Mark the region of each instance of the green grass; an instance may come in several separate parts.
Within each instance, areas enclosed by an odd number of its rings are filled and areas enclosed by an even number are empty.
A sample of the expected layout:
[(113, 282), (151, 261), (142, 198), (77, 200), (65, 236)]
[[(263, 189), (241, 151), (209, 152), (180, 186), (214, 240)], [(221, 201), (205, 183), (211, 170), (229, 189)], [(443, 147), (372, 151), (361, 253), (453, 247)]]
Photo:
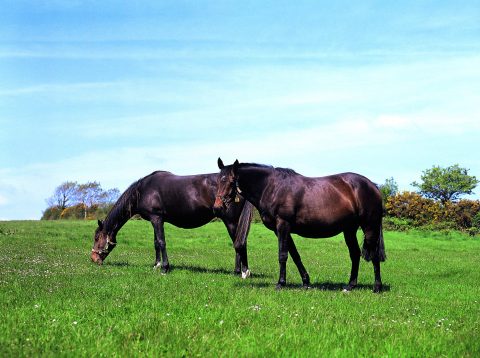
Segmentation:
[(343, 293), (340, 286), (347, 282), (350, 270), (348, 251), (341, 237), (318, 240), (295, 238), (296, 244), (314, 285), (312, 290), (301, 290), (301, 280), (292, 261), (288, 260), (288, 288), (278, 292), (274, 288), (278, 275), (277, 242), (273, 234), (260, 224), (253, 224), (249, 238), (249, 263), (254, 276), (245, 281), (233, 275), (234, 251), (222, 223), (216, 222), (195, 230), (184, 230), (166, 226), (167, 245), (172, 271), (166, 276), (152, 269), (154, 260), (153, 231), (150, 224), (144, 221), (131, 221), (118, 233), (118, 246), (101, 267), (91, 264), (89, 257), (96, 222), (59, 221), (55, 222), (0, 222), (0, 356), (212, 356), (398, 356), (480, 356), (480, 240), (457, 233), (441, 234), (429, 232), (385, 233), (388, 260), (381, 268), (386, 292), (378, 295), (372, 293), (373, 271), (371, 264), (361, 261), (359, 280), (360, 288), (350, 293)]

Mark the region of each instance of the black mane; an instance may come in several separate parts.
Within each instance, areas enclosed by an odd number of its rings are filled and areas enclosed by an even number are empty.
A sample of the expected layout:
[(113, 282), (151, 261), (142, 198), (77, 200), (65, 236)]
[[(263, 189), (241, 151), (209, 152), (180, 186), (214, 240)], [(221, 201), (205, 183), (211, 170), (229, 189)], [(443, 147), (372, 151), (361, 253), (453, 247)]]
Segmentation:
[(286, 168), (276, 167), (275, 170), (276, 171), (284, 175), (285, 176), (293, 175), (297, 175), (298, 174), (295, 170), (288, 168)]
[(270, 165), (261, 164), (253, 163), (240, 163), (239, 165), (239, 169), (240, 168), (252, 167), (257, 168), (274, 169), (274, 167)]
[(132, 210), (134, 210), (138, 197), (138, 188), (144, 178), (142, 178), (131, 184), (121, 195), (108, 214), (105, 220), (105, 227), (110, 227), (110, 224), (114, 225), (114, 223), (118, 222), (122, 218), (128, 217), (127, 220), (132, 216)]
[(289, 168), (275, 167), (269, 165), (253, 163), (240, 163), (238, 168), (255, 168), (268, 169), (273, 170), (278, 173), (283, 177), (294, 175), (298, 175), (298, 173), (294, 170)]

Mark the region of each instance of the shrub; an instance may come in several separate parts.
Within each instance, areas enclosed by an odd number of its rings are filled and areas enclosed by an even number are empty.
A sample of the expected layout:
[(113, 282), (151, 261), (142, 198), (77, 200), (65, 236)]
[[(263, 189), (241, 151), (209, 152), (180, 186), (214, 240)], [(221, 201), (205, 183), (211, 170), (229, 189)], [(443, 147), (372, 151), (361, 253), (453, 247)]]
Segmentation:
[(444, 203), (430, 199), (425, 198), (416, 193), (410, 192), (404, 192), (388, 198), (385, 205), (386, 215), (389, 217), (407, 220), (413, 226), (425, 226), (437, 230), (447, 230), (451, 229), (468, 230), (473, 227), (477, 227), (477, 215), (480, 215), (480, 201), (465, 200), (461, 200), (457, 202), (448, 202)]
[(51, 206), (53, 207), (48, 207), (43, 213), (41, 220), (55, 220), (59, 219), (61, 214), (61, 210), (60, 208), (56, 206)]
[(388, 216), (383, 219), (383, 229), (391, 231), (406, 231), (412, 226), (412, 222), (411, 220)]

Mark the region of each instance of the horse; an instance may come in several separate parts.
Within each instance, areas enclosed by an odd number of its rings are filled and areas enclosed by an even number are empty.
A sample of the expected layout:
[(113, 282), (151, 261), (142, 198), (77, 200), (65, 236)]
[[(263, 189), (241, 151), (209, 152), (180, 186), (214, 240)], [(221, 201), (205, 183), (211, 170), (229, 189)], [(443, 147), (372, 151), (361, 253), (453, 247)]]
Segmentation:
[(131, 217), (137, 214), (142, 218), (151, 222), (154, 229), (154, 244), (156, 255), (154, 268), (161, 268), (161, 272), (165, 274), (171, 270), (167, 254), (164, 227), (164, 223), (168, 222), (180, 228), (191, 229), (205, 225), (216, 217), (220, 218), (226, 226), (229, 235), (233, 243), (241, 243), (241, 246), (235, 246), (236, 255), (234, 274), (241, 274), (243, 279), (249, 276), (246, 242), (253, 214), (253, 206), (239, 195), (232, 206), (213, 211), (217, 188), (217, 173), (183, 176), (178, 176), (166, 171), (156, 171), (133, 183), (121, 195), (107, 215), (104, 221), (98, 220), (98, 226), (95, 231), (93, 247), (91, 251), (91, 260), (100, 265), (117, 245), (116, 234)]
[[(281, 290), (286, 284), (286, 264), (289, 252), (298, 269), (305, 289), (310, 287), (310, 278), (302, 262), (291, 235), (293, 233), (309, 238), (324, 238), (334, 236), (342, 232), (349, 252), (352, 265), (349, 283), (343, 290), (350, 291), (357, 286), (357, 281), (360, 257), (373, 263), (375, 280), (373, 292), (380, 292), (382, 288), (380, 265), (386, 258), (382, 228), (383, 207), (381, 195), (376, 185), (365, 177), (354, 173), (344, 173), (321, 177), (305, 177), (291, 169), (279, 168), (260, 164), (240, 163), (236, 160), (232, 165), (225, 166), (220, 158), (217, 159), (219, 169), (217, 197), (214, 206), (216, 210), (229, 207), (239, 193), (257, 208), (264, 225), (278, 236), (278, 257), (280, 269), (279, 279), (276, 288)], [(361, 252), (356, 235), (360, 226), (364, 234), (363, 248)]]

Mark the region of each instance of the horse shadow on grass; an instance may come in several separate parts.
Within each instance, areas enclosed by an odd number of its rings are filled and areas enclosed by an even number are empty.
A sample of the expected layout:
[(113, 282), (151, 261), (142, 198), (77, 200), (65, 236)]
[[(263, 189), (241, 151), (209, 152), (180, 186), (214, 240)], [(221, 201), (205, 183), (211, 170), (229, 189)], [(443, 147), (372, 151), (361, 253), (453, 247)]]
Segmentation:
[[(308, 289), (305, 288), (301, 285), (292, 283), (288, 283), (281, 289), (287, 290), (309, 290), (332, 291), (343, 291), (347, 286), (347, 284), (343, 282), (335, 282), (327, 281), (325, 282), (318, 282), (310, 284)], [(235, 283), (235, 285), (239, 287), (243, 287), (247, 286), (255, 288), (264, 288), (273, 287), (276, 285), (272, 282), (256, 282), (252, 281), (248, 282), (242, 282), (244, 281)], [(354, 291), (370, 291), (373, 289), (373, 285), (363, 284), (358, 284), (354, 289)], [(386, 285), (384, 284), (382, 288), (382, 292), (390, 292), (390, 285)]]
[(105, 266), (122, 267), (126, 267), (133, 266), (131, 267), (140, 266), (138, 265), (129, 263), (128, 261), (115, 261), (113, 262), (109, 261), (102, 264)]
[[(210, 268), (192, 265), (184, 264), (170, 264), (170, 268), (169, 272), (173, 272), (177, 270), (182, 271), (189, 271), (193, 273), (202, 273), (224, 275), (230, 275), (240, 276), (239, 274), (235, 274), (233, 271), (222, 268)], [(137, 267), (144, 266), (153, 267), (153, 265), (137, 264), (126, 261), (116, 261), (112, 262), (106, 262), (102, 265), (116, 267)], [(252, 273), (251, 275), (257, 278), (266, 278), (267, 276), (263, 274)], [(153, 269), (160, 271), (160, 268), (156, 269)]]
[[(183, 264), (175, 265), (170, 265), (170, 273), (176, 270), (183, 271), (188, 271), (194, 273), (202, 273), (223, 275), (232, 276), (240, 276), (232, 271), (222, 268), (210, 268), (193, 265)], [(336, 282), (327, 281), (312, 283), (308, 289), (324, 291), (341, 291), (346, 288), (347, 284), (344, 282)], [(249, 279), (235, 282), (235, 286), (240, 287), (265, 288), (274, 287), (274, 282), (257, 281)], [(115, 261), (113, 262), (107, 262), (103, 265), (117, 267), (135, 267), (144, 266), (146, 265), (133, 264), (126, 261)], [(305, 290), (305, 288), (301, 285), (293, 283), (289, 283), (282, 289), (293, 290)], [(366, 284), (358, 284), (354, 290), (371, 291), (374, 285)], [(270, 277), (262, 273), (252, 273), (252, 278), (259, 278), (264, 279)], [(390, 285), (383, 284), (382, 292), (389, 292), (391, 288)]]
[[(170, 271), (181, 270), (185, 271), (189, 271), (193, 273), (207, 273), (211, 274), (232, 275), (239, 276), (239, 274), (235, 274), (233, 271), (222, 268), (209, 268), (192, 265), (170, 265)], [(251, 275), (255, 277), (265, 278), (267, 276), (263, 274), (252, 273)]]
[[(191, 265), (184, 265), (170, 264), (169, 273), (177, 270), (182, 271), (190, 271), (194, 273), (209, 273), (227, 275), (233, 274), (233, 271), (229, 271), (225, 269), (219, 268), (209, 268)], [(156, 268), (152, 265), (148, 264), (141, 264), (131, 263), (127, 261), (117, 261), (115, 262), (105, 262), (104, 264), (105, 266), (122, 267), (149, 267), (159, 271), (162, 269)]]

